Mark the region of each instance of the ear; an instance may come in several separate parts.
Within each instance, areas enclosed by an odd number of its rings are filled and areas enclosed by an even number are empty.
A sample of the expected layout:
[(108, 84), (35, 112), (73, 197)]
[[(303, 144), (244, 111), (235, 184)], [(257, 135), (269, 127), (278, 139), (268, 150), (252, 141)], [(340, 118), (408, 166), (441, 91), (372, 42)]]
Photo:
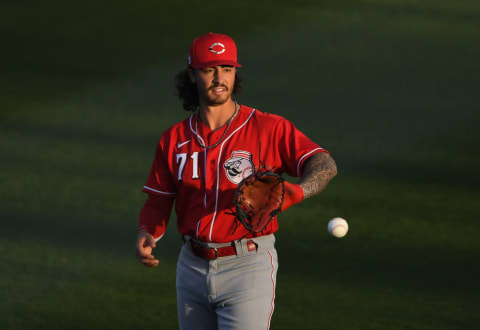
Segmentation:
[(196, 79), (194, 69), (190, 68), (188, 68), (187, 71), (187, 73), (191, 82), (191, 83), (195, 84), (196, 83)]

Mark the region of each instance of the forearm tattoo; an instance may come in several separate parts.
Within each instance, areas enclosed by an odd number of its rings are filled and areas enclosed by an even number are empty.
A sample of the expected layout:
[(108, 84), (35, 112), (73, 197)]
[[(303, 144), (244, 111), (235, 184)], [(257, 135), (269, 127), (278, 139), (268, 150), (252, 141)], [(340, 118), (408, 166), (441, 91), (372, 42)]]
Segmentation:
[(312, 156), (304, 163), (303, 174), (300, 179), (299, 184), (303, 189), (305, 198), (310, 197), (322, 191), (326, 187), (328, 183), (337, 173), (337, 169), (336, 164), (332, 157), (329, 154), (321, 152)]

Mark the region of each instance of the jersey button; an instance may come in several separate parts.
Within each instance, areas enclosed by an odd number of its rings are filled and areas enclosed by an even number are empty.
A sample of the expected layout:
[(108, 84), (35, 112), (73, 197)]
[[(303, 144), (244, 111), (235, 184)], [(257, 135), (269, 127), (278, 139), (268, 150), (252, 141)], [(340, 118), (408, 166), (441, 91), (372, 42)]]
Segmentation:
[(215, 160), (211, 160), (210, 162), (211, 164), (215, 164)]

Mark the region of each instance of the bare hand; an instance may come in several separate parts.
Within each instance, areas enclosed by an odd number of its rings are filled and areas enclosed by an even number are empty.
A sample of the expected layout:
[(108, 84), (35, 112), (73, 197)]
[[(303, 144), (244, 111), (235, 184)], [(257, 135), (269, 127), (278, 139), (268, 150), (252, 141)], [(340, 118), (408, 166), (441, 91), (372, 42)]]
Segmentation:
[(155, 267), (159, 265), (159, 260), (155, 259), (152, 253), (153, 248), (155, 248), (156, 244), (153, 236), (143, 230), (138, 233), (136, 245), (136, 256), (138, 260), (143, 264), (148, 267)]

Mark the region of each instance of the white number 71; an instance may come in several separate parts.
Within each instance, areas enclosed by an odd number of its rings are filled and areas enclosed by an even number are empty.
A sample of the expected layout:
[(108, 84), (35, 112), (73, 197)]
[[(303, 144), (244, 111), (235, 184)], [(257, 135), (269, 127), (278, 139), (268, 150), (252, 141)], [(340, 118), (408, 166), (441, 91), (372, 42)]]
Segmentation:
[[(183, 176), (183, 171), (184, 171), (187, 158), (187, 154), (185, 153), (179, 153), (181, 154), (176, 154), (176, 161), (178, 165), (180, 163), (179, 167), (178, 176), (178, 181), (182, 180)], [(198, 156), (199, 152), (193, 152), (193, 154), (189, 157), (193, 160), (192, 173), (192, 179), (197, 179), (199, 178), (198, 171)]]

